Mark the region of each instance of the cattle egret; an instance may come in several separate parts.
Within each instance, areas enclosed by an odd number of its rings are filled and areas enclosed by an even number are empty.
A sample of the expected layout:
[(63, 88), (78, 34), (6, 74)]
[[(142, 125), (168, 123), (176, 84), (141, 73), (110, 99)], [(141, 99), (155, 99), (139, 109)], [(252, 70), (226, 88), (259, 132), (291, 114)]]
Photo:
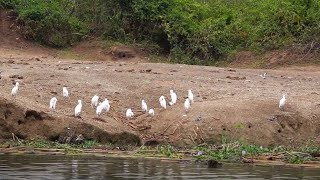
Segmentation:
[(132, 111), (130, 107), (129, 109), (127, 109), (126, 113), (126, 117), (127, 119), (131, 119), (134, 115), (133, 111)]
[(17, 81), (11, 92), (11, 94), (12, 96), (16, 96), (18, 92), (19, 85), (19, 81), (18, 83)]
[(171, 106), (175, 104), (177, 101), (177, 94), (172, 90), (170, 90), (171, 102), (168, 103), (171, 105)]
[(101, 103), (97, 106), (96, 110), (96, 114), (98, 118), (101, 114), (104, 108), (103, 109), (103, 104)]
[(154, 116), (154, 110), (153, 109), (149, 109), (148, 115), (149, 114), (150, 116)]
[(268, 73), (265, 73), (258, 75), (264, 79), (266, 78), (266, 74)]
[(194, 96), (191, 90), (188, 90), (188, 98), (190, 101), (190, 103), (191, 105), (194, 101)]
[(56, 108), (57, 99), (58, 98), (55, 97), (51, 98), (50, 103), (50, 104), (49, 108), (55, 110)]
[(95, 95), (94, 95), (91, 101), (91, 107), (93, 108), (98, 106), (99, 98), (99, 96)]
[(146, 102), (143, 100), (142, 99), (141, 108), (142, 106), (142, 111), (147, 112), (148, 112), (148, 110)]
[(242, 149), (241, 154), (243, 158), (246, 154), (246, 151), (244, 150), (243, 151)]
[(75, 117), (80, 117), (81, 112), (82, 108), (82, 100), (78, 100), (78, 104), (75, 108)]
[(186, 112), (188, 112), (189, 108), (190, 110), (190, 104), (191, 106), (189, 98), (187, 98), (184, 103), (184, 107)]
[(164, 96), (162, 96), (159, 98), (160, 106), (164, 109), (166, 109), (166, 101)]
[(283, 109), (286, 101), (286, 95), (283, 95), (282, 99), (279, 101), (279, 108), (282, 109)]
[(110, 108), (110, 105), (108, 99), (107, 98), (101, 103), (103, 110), (104, 111), (109, 112)]
[(69, 98), (69, 93), (67, 89), (67, 87), (63, 87), (63, 97), (67, 98), (68, 96)]

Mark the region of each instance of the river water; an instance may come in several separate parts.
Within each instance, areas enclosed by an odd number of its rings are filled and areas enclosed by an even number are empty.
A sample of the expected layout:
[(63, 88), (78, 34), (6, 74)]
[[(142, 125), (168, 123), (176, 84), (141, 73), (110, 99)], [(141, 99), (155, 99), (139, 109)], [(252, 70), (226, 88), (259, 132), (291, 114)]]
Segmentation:
[(219, 168), (208, 168), (204, 165), (187, 162), (167, 162), (159, 160), (144, 159), (122, 158), (95, 157), (81, 156), (55, 156), (51, 155), (46, 156), (32, 155), (0, 155), (0, 179), (30, 179), (34, 180), (39, 179), (53, 179), (57, 180), (84, 179), (154, 179), (198, 179), (250, 179), (320, 179), (320, 169), (304, 168), (293, 168), (277, 166), (258, 166), (239, 164), (225, 164)]

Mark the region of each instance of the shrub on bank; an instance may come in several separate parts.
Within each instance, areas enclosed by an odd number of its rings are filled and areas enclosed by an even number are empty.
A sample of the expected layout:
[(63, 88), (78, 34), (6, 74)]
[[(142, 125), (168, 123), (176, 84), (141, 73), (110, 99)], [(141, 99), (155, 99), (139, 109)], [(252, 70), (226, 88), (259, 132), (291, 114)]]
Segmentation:
[(53, 1), (41, 0), (37, 1), (11, 0), (1, 0), (1, 4), (5, 7), (12, 7), (18, 12), (19, 16), (19, 22), (22, 28), (22, 32), (27, 39), (31, 39), (40, 42), (40, 43), (54, 47), (66, 47), (71, 45), (75, 42), (81, 40), (82, 35), (86, 33), (87, 29), (86, 25), (80, 21), (64, 8), (68, 4), (62, 3), (65, 1)]
[(161, 48), (163, 53), (169, 54), (172, 62), (195, 64), (211, 64), (217, 60), (224, 59), (238, 51), (247, 50), (262, 51), (276, 49), (292, 45), (319, 41), (320, 27), (320, 0), (285, 0), (281, 1), (275, 0), (245, 0), (241, 1), (231, 0), (114, 0), (85, 0), (81, 1), (59, 0), (55, 1), (41, 0), (37, 1), (29, 0), (0, 0), (0, 6), (5, 7), (12, 7), (17, 10), (24, 25), (23, 32), (27, 37), (55, 47), (62, 47), (70, 45), (80, 39), (82, 34), (91, 33), (95, 35), (100, 35), (109, 40), (131, 42), (151, 42), (156, 44)]

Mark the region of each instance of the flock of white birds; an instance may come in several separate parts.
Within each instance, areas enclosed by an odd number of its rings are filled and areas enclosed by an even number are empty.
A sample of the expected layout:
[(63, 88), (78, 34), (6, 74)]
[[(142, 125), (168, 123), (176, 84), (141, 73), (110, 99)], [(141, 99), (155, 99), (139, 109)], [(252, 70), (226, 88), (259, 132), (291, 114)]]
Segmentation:
[[(92, 108), (96, 108), (96, 116), (99, 118), (103, 112), (109, 112), (110, 108), (110, 104), (107, 98), (102, 102), (99, 102), (99, 97), (98, 95), (94, 95), (91, 100), (91, 106)], [(188, 90), (188, 96), (185, 100), (184, 104), (184, 108), (186, 113), (188, 112), (191, 106), (191, 105), (194, 101), (194, 96), (191, 90)], [(142, 99), (141, 106), (142, 111), (147, 113), (151, 116), (155, 116), (155, 112), (154, 109), (148, 109), (147, 103), (143, 100)], [(76, 117), (80, 117), (82, 110), (82, 100), (78, 100), (78, 104), (76, 106), (74, 110), (74, 116)], [(171, 100), (168, 104), (172, 106), (177, 103), (177, 98), (178, 100), (177, 94), (172, 90), (170, 90), (170, 94)], [(56, 109), (57, 99), (56, 97), (52, 97), (50, 100), (49, 107), (50, 109), (54, 110)], [(166, 100), (164, 96), (159, 97), (159, 102), (162, 109), (166, 109), (167, 108), (167, 104)], [(19, 89), (19, 82), (16, 82), (16, 83), (11, 92), (12, 97), (16, 97)], [(279, 102), (279, 107), (282, 111), (284, 107), (286, 102), (286, 95), (283, 95), (283, 96)], [(130, 119), (134, 117), (134, 113), (130, 107), (126, 112), (126, 119)], [(63, 87), (63, 97), (65, 98), (69, 98), (69, 93), (67, 87)], [(263, 77), (265, 80), (265, 74), (259, 76)]]
[[(96, 116), (99, 118), (104, 111), (105, 113), (109, 112), (110, 108), (110, 104), (107, 98), (102, 102), (99, 102), (99, 97), (98, 95), (94, 95), (91, 100), (91, 106), (92, 108), (96, 108)], [(184, 104), (185, 111), (186, 113), (190, 110), (191, 105), (194, 101), (194, 96), (191, 90), (188, 90), (188, 96), (185, 101)], [(147, 113), (151, 116), (155, 116), (155, 112), (154, 109), (148, 109), (147, 103), (143, 99), (141, 102), (141, 107), (142, 111)], [(79, 117), (81, 116), (82, 108), (82, 100), (78, 100), (78, 104), (76, 106), (74, 110), (74, 115), (75, 117)], [(170, 107), (177, 103), (177, 98), (178, 100), (177, 94), (172, 90), (170, 90), (170, 94), (171, 100), (169, 103)], [(50, 100), (49, 104), (49, 108), (53, 110), (56, 110), (57, 98), (53, 96)], [(167, 103), (164, 96), (159, 97), (159, 102), (162, 109), (166, 109), (167, 107)], [(11, 92), (11, 96), (16, 97), (19, 89), (19, 82), (16, 82), (16, 83)], [(134, 113), (130, 107), (126, 112), (126, 119), (130, 119), (134, 117)], [(69, 92), (66, 86), (62, 88), (63, 97), (65, 98), (69, 98)]]

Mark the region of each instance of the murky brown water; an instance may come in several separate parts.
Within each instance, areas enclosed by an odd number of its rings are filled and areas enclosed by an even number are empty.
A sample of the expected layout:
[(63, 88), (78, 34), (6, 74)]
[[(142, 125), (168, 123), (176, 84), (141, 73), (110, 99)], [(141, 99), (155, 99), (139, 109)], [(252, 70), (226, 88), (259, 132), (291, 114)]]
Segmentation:
[(320, 169), (302, 168), (292, 168), (276, 166), (277, 167), (267, 166), (269, 167), (235, 164), (224, 164), (221, 168), (213, 169), (208, 168), (204, 165), (181, 162), (177, 163), (173, 162), (164, 162), (159, 160), (114, 158), (100, 157), (66, 156), (52, 156), (24, 155), (0, 155), (0, 179), (54, 179), (58, 180), (62, 179), (66, 180), (73, 179), (156, 179), (215, 179), (320, 179)]

